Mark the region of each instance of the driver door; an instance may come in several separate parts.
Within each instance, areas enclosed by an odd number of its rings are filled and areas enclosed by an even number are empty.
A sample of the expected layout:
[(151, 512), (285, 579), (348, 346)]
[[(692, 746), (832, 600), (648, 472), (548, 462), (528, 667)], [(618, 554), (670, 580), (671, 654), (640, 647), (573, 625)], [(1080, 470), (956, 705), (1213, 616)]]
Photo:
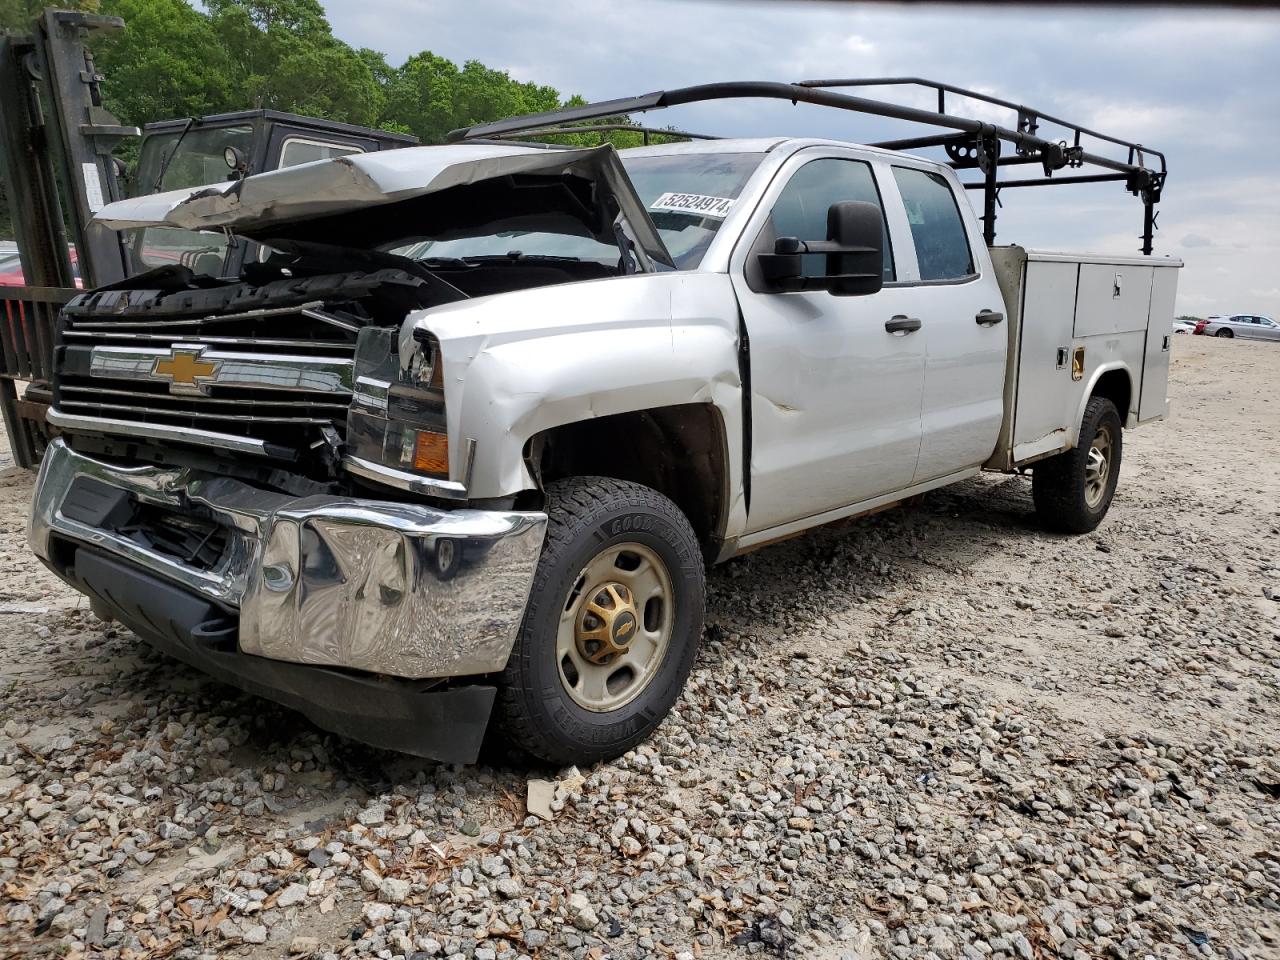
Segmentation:
[[(923, 338), (916, 332), (890, 332), (896, 318), (913, 318), (917, 294), (911, 287), (887, 287), (869, 296), (836, 296), (826, 291), (773, 292), (763, 280), (756, 257), (772, 250), (775, 238), (788, 235), (804, 240), (826, 239), (827, 211), (837, 201), (864, 201), (883, 206), (874, 168), (854, 151), (836, 157), (803, 150), (788, 160), (766, 194), (731, 261), (731, 277), (738, 295), (749, 343), (751, 437), (749, 502), (746, 533), (756, 533), (906, 488), (915, 474), (922, 436), (921, 408), (926, 358)], [(884, 231), (886, 283), (897, 277), (887, 226)]]

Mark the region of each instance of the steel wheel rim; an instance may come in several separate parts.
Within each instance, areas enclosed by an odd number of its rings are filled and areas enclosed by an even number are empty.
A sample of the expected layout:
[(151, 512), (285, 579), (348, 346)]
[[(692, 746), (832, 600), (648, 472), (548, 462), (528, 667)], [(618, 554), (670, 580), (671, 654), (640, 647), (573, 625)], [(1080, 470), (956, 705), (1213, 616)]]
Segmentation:
[(1104, 499), (1110, 477), (1112, 461), (1113, 441), (1110, 426), (1101, 425), (1092, 441), (1087, 455), (1085, 469), (1085, 503), (1092, 509), (1096, 509)]
[(596, 555), (581, 571), (567, 597), (557, 630), (556, 661), (561, 685), (572, 701), (587, 711), (602, 713), (617, 710), (634, 700), (652, 681), (660, 669), (670, 644), (675, 612), (673, 582), (665, 564), (654, 550), (641, 544), (631, 542), (612, 545)]

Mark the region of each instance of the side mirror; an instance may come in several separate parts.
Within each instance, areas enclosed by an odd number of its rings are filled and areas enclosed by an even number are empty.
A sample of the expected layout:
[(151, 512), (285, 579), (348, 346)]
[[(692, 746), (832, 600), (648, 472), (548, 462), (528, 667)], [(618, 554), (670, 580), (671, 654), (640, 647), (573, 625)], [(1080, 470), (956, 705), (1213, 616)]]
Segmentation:
[[(773, 252), (758, 255), (764, 279), (775, 289), (787, 292), (824, 289), (837, 296), (858, 296), (877, 293), (883, 287), (883, 216), (877, 204), (856, 201), (834, 203), (828, 210), (827, 241), (805, 241), (792, 237), (781, 237), (776, 240)], [(804, 258), (816, 254), (825, 254), (825, 269), (818, 274)]]

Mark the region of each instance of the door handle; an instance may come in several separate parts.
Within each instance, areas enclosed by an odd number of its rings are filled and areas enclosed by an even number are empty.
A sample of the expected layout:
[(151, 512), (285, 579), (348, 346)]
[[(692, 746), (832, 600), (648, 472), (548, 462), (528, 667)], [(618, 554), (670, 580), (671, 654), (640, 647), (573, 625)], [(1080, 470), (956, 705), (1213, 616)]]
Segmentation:
[(896, 315), (889, 320), (885, 322), (885, 328), (887, 332), (894, 333), (909, 333), (920, 329), (922, 325), (921, 320), (903, 315)]
[(1004, 319), (1004, 314), (1000, 312), (984, 309), (979, 311), (975, 318), (977, 323), (984, 326), (989, 326), (1001, 323)]

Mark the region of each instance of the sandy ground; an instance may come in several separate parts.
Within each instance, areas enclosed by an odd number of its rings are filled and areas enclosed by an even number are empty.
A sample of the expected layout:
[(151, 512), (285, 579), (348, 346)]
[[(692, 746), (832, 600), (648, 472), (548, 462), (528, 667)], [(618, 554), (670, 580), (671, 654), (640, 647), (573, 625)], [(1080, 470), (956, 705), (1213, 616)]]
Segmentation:
[[(318, 734), (296, 715), (214, 684), (91, 619), (84, 603), (29, 556), (23, 538), (33, 475), (11, 467), (0, 470), (0, 883), (15, 909), (0, 914), (0, 954), (185, 955), (229, 951), (279, 957), (299, 932), (317, 938), (319, 949), (399, 956), (429, 931), (441, 955), (483, 956), (471, 920), (430, 902), (454, 896), (476, 831), (500, 831), (509, 849), (532, 861), (527, 884), (569, 882), (597, 852), (618, 876), (641, 880), (640, 861), (623, 860), (607, 830), (619, 815), (656, 825), (685, 820), (727, 844), (721, 878), (684, 881), (677, 893), (708, 894), (706, 909), (644, 914), (641, 900), (622, 911), (624, 938), (599, 940), (552, 896), (546, 915), (554, 937), (540, 956), (740, 955), (774, 949), (791, 956), (1182, 956), (1278, 956), (1280, 868), (1280, 601), (1280, 480), (1280, 345), (1175, 336), (1169, 420), (1126, 434), (1122, 481), (1108, 520), (1084, 538), (1048, 536), (1035, 526), (1026, 478), (985, 476), (930, 496), (919, 504), (809, 535), (729, 563), (711, 574), (708, 638), (685, 698), (644, 755), (589, 771), (585, 792), (550, 825), (532, 825), (522, 805), (528, 770), (504, 765), (452, 772)], [(361, 908), (380, 894), (288, 863), (312, 895), (289, 912), (267, 907), (260, 947), (233, 911), (214, 912), (239, 871), (273, 872), (261, 857), (309, 831), (351, 840), (356, 814), (377, 800), (445, 850), (454, 888), (421, 880), (406, 939), (360, 933)], [(766, 848), (753, 868), (724, 808), (771, 769), (812, 777), (822, 817), (843, 806), (836, 844), (756, 914), (734, 907), (729, 890), (795, 855)], [(73, 812), (64, 792), (82, 788), (93, 824), (109, 819), (95, 797), (129, 774), (157, 789), (140, 828), (199, 809), (199, 830), (163, 844), (146, 834), (157, 857), (99, 870), (104, 861), (72, 853), (78, 833), (21, 826), (32, 801)], [(1076, 899), (1083, 930), (1063, 946), (1055, 896), (1014, 882), (1016, 937), (965, 900), (978, 866), (964, 848), (997, 830), (1001, 843), (1036, 836), (1049, 863), (1089, 862)], [(893, 714), (897, 684), (931, 704), (985, 718), (971, 736), (932, 719)], [(1051, 814), (1033, 812), (1059, 781), (1082, 799)], [(239, 777), (269, 801), (252, 815), (226, 780)], [(119, 769), (142, 740), (156, 755), (134, 775)], [(574, 887), (607, 905), (609, 883), (594, 874)], [(496, 956), (526, 952), (516, 935), (495, 934)], [(1132, 905), (1117, 902), (1151, 876), (1158, 892)], [(886, 851), (865, 862), (847, 851), (867, 841)], [(211, 760), (204, 749), (223, 730), (231, 744)], [(1180, 806), (1160, 818), (1171, 781)], [(896, 823), (875, 810), (902, 800)], [(775, 916), (786, 930), (781, 939), (764, 935)], [(874, 705), (854, 721), (847, 700)]]

